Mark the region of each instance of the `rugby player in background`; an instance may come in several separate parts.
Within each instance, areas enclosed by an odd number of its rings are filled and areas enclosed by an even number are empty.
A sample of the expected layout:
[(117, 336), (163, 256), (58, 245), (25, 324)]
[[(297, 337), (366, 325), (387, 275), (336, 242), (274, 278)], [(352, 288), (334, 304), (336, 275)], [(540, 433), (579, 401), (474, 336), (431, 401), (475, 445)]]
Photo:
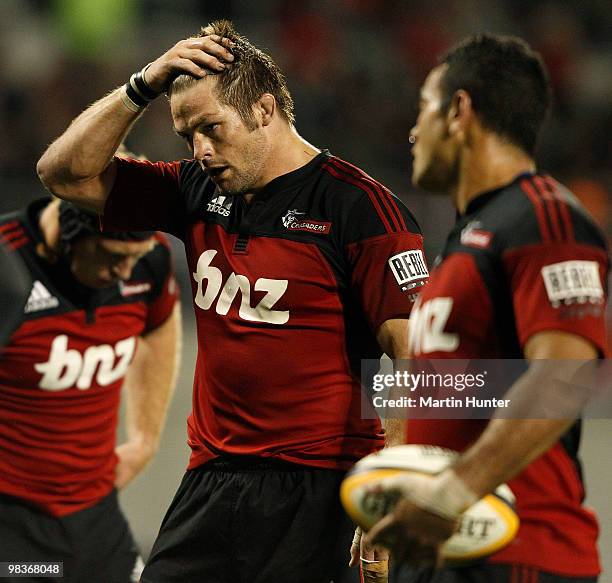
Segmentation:
[[(0, 561), (19, 565), (25, 562), (63, 562), (63, 576), (54, 576), (51, 569), (41, 572), (49, 581), (115, 583), (138, 581), (143, 564), (117, 500), (116, 490), (125, 487), (144, 467), (156, 451), (176, 377), (180, 339), (180, 317), (169, 249), (164, 235), (144, 231), (100, 234), (97, 217), (66, 202), (42, 199), (17, 212), (0, 217), (0, 230), (13, 246), (15, 257), (34, 280), (25, 307), (21, 308), (20, 319), (0, 358)], [(115, 446), (121, 387), (126, 391), (126, 442)]]
[[(271, 58), (235, 32), (229, 22), (219, 22), (202, 29), (200, 37), (181, 41), (141, 72), (79, 116), (39, 161), (38, 170), (43, 183), (54, 193), (102, 213), (105, 228), (154, 228), (171, 232), (184, 240), (192, 281), (199, 346), (192, 413), (187, 423), (192, 454), (187, 473), (165, 518), (141, 580), (148, 583), (236, 583), (343, 583), (360, 577), (346, 563), (354, 528), (340, 507), (338, 489), (346, 470), (360, 457), (384, 446), (379, 420), (361, 418), (361, 358), (378, 358), (383, 351), (397, 358), (407, 357), (407, 320), (417, 294), (427, 277), (419, 228), (409, 211), (382, 185), (357, 168), (306, 142), (295, 130), (292, 99), (283, 76)], [(175, 130), (190, 148), (193, 159), (170, 163), (150, 163), (113, 157), (118, 145), (150, 100), (167, 91)]]
[[(604, 238), (582, 206), (565, 187), (535, 167), (535, 144), (550, 103), (549, 81), (541, 58), (519, 38), (485, 35), (467, 39), (449, 52), (428, 76), (421, 90), (419, 117), (410, 137), (414, 145), (413, 183), (427, 190), (448, 192), (459, 216), (411, 318), (410, 347), (415, 359), (476, 359), (525, 358), (532, 363), (510, 390), (527, 398), (555, 400), (550, 368), (537, 360), (550, 359), (571, 372), (580, 365), (564, 359), (594, 360), (606, 353), (604, 316), (608, 260)], [(402, 477), (393, 485), (405, 494), (402, 502), (369, 532), (369, 541), (390, 546), (397, 559), (413, 564), (400, 574), (401, 583), (474, 583), (593, 582), (600, 571), (597, 547), (598, 524), (592, 512), (583, 506), (584, 490), (578, 456), (581, 423), (566, 419), (494, 418), (490, 421), (450, 420), (410, 420), (407, 425), (407, 443), (437, 445), (464, 452), (452, 468), (435, 477)], [(451, 535), (463, 510), (504, 481), (514, 490), (521, 527), (515, 540), (485, 561), (456, 569), (417, 565), (425, 558), (434, 561), (438, 546)]]

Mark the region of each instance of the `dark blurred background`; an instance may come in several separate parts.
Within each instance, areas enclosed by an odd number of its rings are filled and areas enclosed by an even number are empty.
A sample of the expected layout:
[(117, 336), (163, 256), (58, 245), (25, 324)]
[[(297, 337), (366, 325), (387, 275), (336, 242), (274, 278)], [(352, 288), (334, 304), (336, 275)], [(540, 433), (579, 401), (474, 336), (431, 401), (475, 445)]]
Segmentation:
[[(306, 139), (359, 166), (387, 185), (409, 205), (423, 227), (430, 259), (437, 253), (454, 218), (448, 199), (416, 192), (411, 186), (408, 134), (415, 120), (418, 88), (439, 54), (463, 36), (484, 31), (521, 35), (543, 54), (554, 86), (555, 106), (540, 148), (539, 166), (567, 184), (582, 199), (606, 233), (612, 235), (610, 213), (612, 186), (612, 5), (609, 0), (403, 0), (338, 0), (334, 1), (242, 0), (0, 0), (0, 189), (0, 211), (12, 209), (44, 193), (35, 176), (35, 163), (46, 147), (89, 104), (128, 79), (130, 74), (206, 23), (217, 18), (231, 18), (240, 32), (271, 53), (285, 73), (295, 100), (298, 130)], [(147, 552), (186, 463), (185, 418), (189, 410), (194, 353), (189, 291), (185, 303), (186, 342), (183, 371), (160, 454), (150, 468), (122, 497), (142, 548)], [(612, 551), (612, 522), (608, 492), (612, 476), (610, 420), (587, 424), (587, 478), (591, 478), (590, 499), (602, 516), (602, 545), (607, 562)], [(151, 106), (128, 139), (129, 148), (152, 159), (172, 160), (187, 156), (183, 143), (172, 133), (167, 103), (162, 97)], [(190, 278), (178, 251), (177, 263), (183, 285)]]
[[(338, 0), (334, 1), (240, 0), (1, 0), (0, 5), (1, 96), (0, 111), (0, 185), (5, 193), (0, 200), (0, 210), (11, 208), (41, 191), (34, 174), (35, 162), (46, 146), (84, 107), (118, 85), (181, 38), (191, 35), (203, 24), (217, 18), (232, 18), (240, 31), (273, 55), (285, 72), (296, 102), (297, 128), (310, 141), (364, 168), (408, 202), (426, 233), (430, 254), (440, 246), (451, 214), (446, 200), (415, 194), (410, 184), (409, 130), (414, 122), (419, 85), (439, 54), (464, 35), (486, 31), (521, 35), (543, 54), (554, 86), (555, 108), (540, 149), (539, 165), (570, 186), (586, 203), (608, 233), (612, 187), (612, 7), (609, 0), (562, 1), (514, 0), (448, 0), (424, 1)], [(164, 98), (153, 105), (128, 139), (131, 149), (152, 159), (174, 159), (186, 156), (183, 144), (172, 134)]]

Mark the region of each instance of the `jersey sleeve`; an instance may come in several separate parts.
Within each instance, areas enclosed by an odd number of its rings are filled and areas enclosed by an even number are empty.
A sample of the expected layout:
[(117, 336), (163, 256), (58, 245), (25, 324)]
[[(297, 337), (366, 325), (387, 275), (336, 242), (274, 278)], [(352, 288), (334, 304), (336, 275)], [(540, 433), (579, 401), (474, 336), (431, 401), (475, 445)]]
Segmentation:
[(608, 258), (604, 249), (594, 245), (567, 242), (554, 244), (534, 244), (507, 251), (503, 257), (504, 268), (510, 284), (517, 331), (521, 348), (535, 334), (542, 331), (555, 330), (576, 334), (592, 342), (603, 356), (607, 353), (605, 326), (605, 304), (607, 293)]
[(101, 218), (102, 231), (139, 230), (159, 230), (171, 233), (180, 237), (182, 234), (185, 211), (180, 188), (180, 177), (181, 163), (151, 162), (132, 159), (115, 157), (117, 172), (115, 183), (107, 199)]
[(2, 276), (2, 284), (0, 288), (0, 312), (2, 316), (0, 323), (0, 348), (5, 344), (15, 329), (21, 317), (32, 285), (32, 281), (29, 273), (16, 254), (9, 246), (5, 244), (4, 238), (0, 234), (0, 272)]
[(174, 276), (171, 253), (168, 241), (162, 234), (156, 234), (158, 244), (149, 261), (149, 263), (154, 275), (154, 285), (148, 301), (147, 310), (147, 315), (144, 334), (158, 327), (171, 315), (179, 295), (179, 289)]
[(375, 198), (371, 191), (356, 203), (350, 214), (345, 233), (345, 251), (351, 274), (350, 278), (352, 289), (364, 311), (367, 320), (374, 333), (387, 319), (408, 318), (420, 290), (429, 277), (423, 246), (423, 238), (417, 222), (401, 201), (386, 191), (379, 189)]

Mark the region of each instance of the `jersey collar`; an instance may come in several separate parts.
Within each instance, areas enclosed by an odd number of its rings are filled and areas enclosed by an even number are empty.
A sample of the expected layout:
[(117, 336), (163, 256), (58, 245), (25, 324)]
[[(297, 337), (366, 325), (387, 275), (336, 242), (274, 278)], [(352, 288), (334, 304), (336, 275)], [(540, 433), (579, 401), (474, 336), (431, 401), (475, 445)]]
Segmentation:
[(305, 181), (317, 172), (321, 166), (331, 155), (328, 150), (323, 150), (308, 163), (293, 171), (277, 177), (271, 181), (260, 191), (254, 196), (253, 200), (266, 200), (277, 194)]
[(526, 177), (531, 177), (536, 175), (536, 173), (527, 172), (523, 172), (512, 179), (509, 183), (488, 191), (485, 191), (474, 198), (469, 202), (466, 208), (465, 214), (463, 215), (458, 214), (458, 218), (459, 218), (473, 214), (482, 208), (503, 191)]

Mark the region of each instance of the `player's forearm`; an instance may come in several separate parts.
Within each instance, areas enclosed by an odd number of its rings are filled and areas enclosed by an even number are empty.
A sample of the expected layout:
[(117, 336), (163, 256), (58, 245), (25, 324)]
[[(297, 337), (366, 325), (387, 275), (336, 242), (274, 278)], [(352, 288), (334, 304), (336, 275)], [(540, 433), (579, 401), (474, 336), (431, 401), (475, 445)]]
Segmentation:
[[(395, 361), (395, 370), (401, 370), (408, 368), (410, 356), (408, 348), (408, 321), (401, 319), (394, 319), (384, 322), (377, 331), (377, 339), (381, 347), (387, 355)], [(406, 419), (388, 417), (382, 420), (385, 431), (385, 448), (405, 443), (406, 427)], [(388, 396), (391, 401), (405, 396), (405, 387), (391, 387)], [(385, 412), (389, 415), (395, 415), (395, 409), (387, 408)]]
[(127, 401), (126, 416), (126, 430), (128, 441), (139, 444), (148, 455), (153, 455), (157, 449), (165, 421), (167, 410), (175, 387), (180, 362), (181, 334), (180, 308), (177, 303), (172, 315), (159, 327), (140, 339), (138, 350), (128, 373), (125, 384)]
[[(397, 418), (393, 415), (400, 415), (404, 408), (399, 408), (387, 407), (385, 410), (386, 416), (383, 420), (383, 425), (385, 432), (385, 447), (390, 447), (406, 443), (406, 426), (407, 420), (402, 418)], [(388, 398), (393, 401), (404, 397), (406, 393), (405, 387), (392, 386), (389, 390)], [(396, 370), (402, 370), (409, 360), (401, 360), (402, 365), (396, 365)]]
[(566, 419), (493, 419), (478, 441), (463, 454), (453, 469), (455, 473), (478, 498), (492, 491), (500, 484), (506, 482), (518, 474), (529, 464), (552, 447), (563, 434), (567, 431), (574, 421)]
[(550, 351), (542, 353), (547, 360), (531, 360), (528, 370), (519, 378), (505, 395), (510, 401), (510, 407), (503, 410), (506, 418), (494, 417), (478, 440), (463, 454), (455, 468), (455, 472), (474, 493), (480, 496), (491, 491), (498, 485), (512, 478), (538, 457), (547, 451), (569, 428), (577, 417), (589, 397), (596, 371), (596, 360), (590, 358), (590, 350), (581, 353), (577, 348), (573, 353), (583, 360), (569, 360), (556, 358), (559, 352)]
[(75, 119), (62, 135), (49, 146), (39, 161), (37, 167), (37, 172), (45, 187), (61, 198), (81, 202), (88, 197), (90, 190), (101, 191), (104, 185), (101, 181), (118, 147), (139, 115), (126, 107), (120, 97), (121, 89), (117, 89), (88, 108)]
[(405, 444), (406, 423), (405, 419), (384, 419), (385, 439), (385, 447), (391, 447), (397, 445)]

